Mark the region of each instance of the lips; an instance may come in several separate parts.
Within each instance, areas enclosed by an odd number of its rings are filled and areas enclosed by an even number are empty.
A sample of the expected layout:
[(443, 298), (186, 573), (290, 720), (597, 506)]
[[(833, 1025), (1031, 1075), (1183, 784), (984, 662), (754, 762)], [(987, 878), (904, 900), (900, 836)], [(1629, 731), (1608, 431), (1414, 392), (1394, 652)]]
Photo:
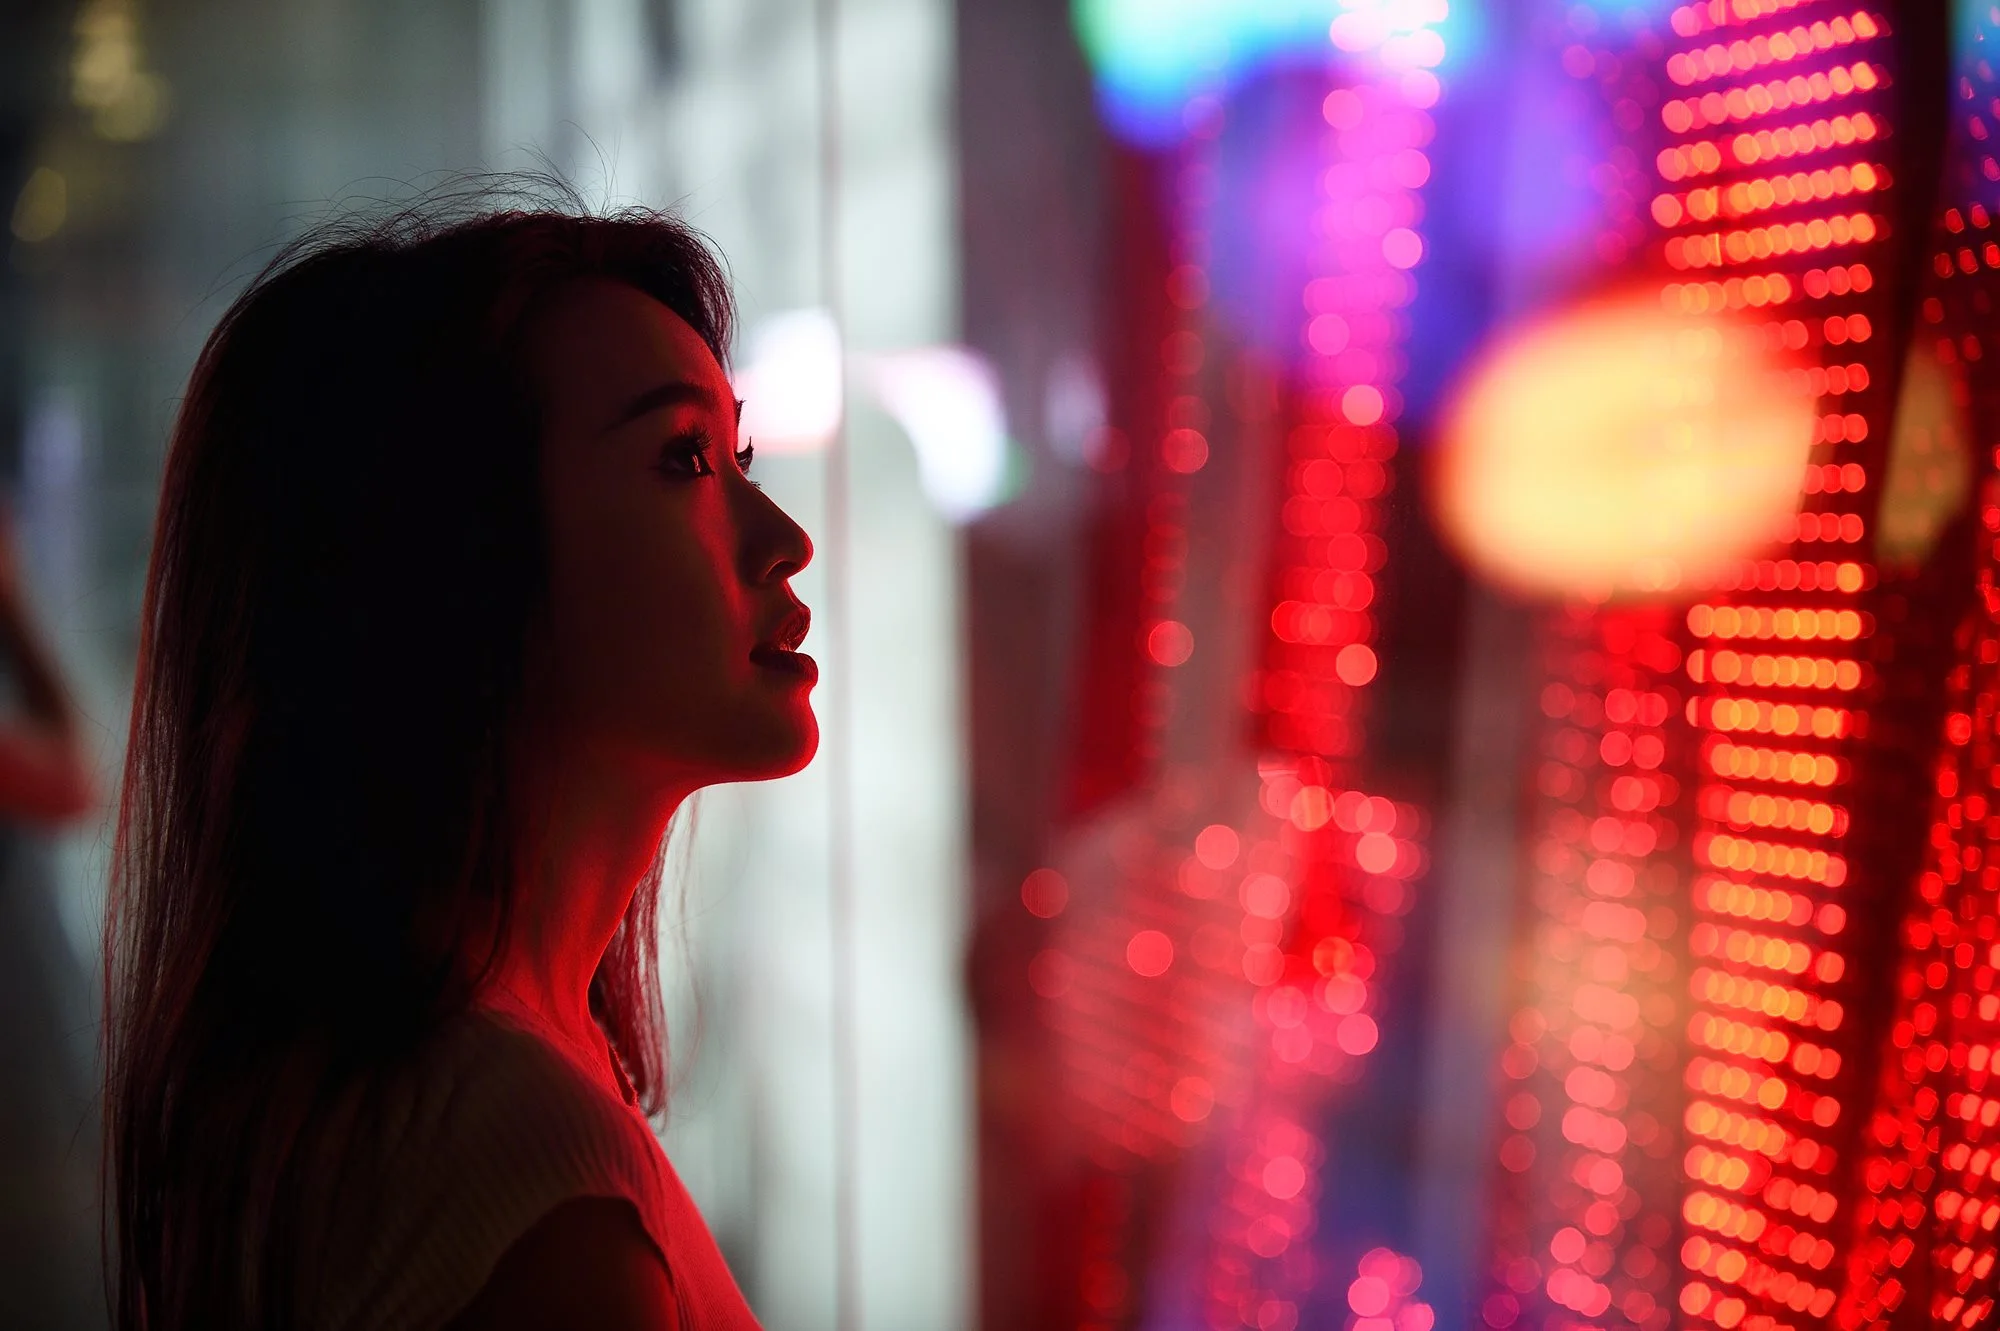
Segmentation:
[(818, 675), (817, 663), (810, 655), (770, 646), (759, 646), (750, 653), (750, 660), (760, 667), (804, 677), (809, 680), (816, 680)]
[(811, 621), (810, 611), (803, 606), (796, 606), (780, 623), (774, 632), (763, 638), (753, 653), (770, 650), (792, 653), (796, 651), (809, 632)]
[(813, 658), (797, 650), (810, 629), (810, 612), (801, 605), (785, 618), (774, 633), (750, 652), (750, 660), (760, 667), (801, 677), (809, 681), (817, 680), (818, 668)]

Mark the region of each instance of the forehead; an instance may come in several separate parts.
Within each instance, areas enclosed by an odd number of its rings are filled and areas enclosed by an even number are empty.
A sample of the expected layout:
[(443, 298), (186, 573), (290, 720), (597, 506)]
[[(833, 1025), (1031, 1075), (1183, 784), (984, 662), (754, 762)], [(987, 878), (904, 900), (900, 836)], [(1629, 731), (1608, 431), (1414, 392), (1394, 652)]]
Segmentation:
[(730, 386), (719, 362), (692, 326), (660, 301), (630, 285), (604, 278), (583, 278), (555, 292), (536, 319), (528, 338), (529, 358), (549, 421), (584, 427), (608, 424), (623, 406), (639, 394), (677, 380), (709, 388), (721, 402), (731, 401)]

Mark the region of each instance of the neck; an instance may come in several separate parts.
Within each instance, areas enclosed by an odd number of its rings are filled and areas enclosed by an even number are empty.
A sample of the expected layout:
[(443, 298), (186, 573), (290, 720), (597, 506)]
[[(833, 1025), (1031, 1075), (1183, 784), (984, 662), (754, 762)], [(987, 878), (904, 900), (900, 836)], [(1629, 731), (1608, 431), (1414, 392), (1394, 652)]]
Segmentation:
[(539, 834), (525, 850), (509, 937), (490, 979), (559, 1031), (581, 1044), (594, 1047), (599, 1038), (589, 1007), (590, 984), (641, 880), (651, 867), (671, 817), (688, 792), (656, 788), (607, 768), (582, 772), (566, 763), (559, 778), (541, 783), (543, 818)]

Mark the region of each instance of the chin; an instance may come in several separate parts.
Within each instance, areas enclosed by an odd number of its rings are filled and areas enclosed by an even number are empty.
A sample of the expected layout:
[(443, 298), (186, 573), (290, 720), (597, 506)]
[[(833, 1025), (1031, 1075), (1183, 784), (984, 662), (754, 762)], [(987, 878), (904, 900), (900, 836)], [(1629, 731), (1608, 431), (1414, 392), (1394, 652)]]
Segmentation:
[(773, 779), (795, 774), (808, 766), (817, 753), (819, 743), (818, 728), (814, 727), (808, 735), (777, 757), (767, 767), (765, 773), (756, 779)]
[(746, 726), (745, 743), (736, 756), (738, 772), (732, 780), (771, 780), (791, 775), (806, 767), (818, 752), (820, 736), (817, 720), (809, 706), (801, 706), (797, 713), (759, 725)]

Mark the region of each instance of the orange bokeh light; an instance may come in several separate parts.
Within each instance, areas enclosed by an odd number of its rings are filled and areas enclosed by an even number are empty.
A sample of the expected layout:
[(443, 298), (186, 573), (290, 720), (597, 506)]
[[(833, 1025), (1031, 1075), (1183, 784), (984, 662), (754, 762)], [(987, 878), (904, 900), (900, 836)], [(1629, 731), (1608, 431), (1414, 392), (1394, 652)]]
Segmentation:
[(1464, 557), (1491, 580), (1531, 595), (1656, 596), (1705, 587), (1782, 536), (1796, 507), (1815, 430), (1813, 402), (1760, 328), (1722, 315), (1694, 316), (1663, 310), (1657, 289), (1590, 302), (1520, 330), (1480, 358), (1458, 393), (1449, 416), (1435, 497), (1442, 527)]

